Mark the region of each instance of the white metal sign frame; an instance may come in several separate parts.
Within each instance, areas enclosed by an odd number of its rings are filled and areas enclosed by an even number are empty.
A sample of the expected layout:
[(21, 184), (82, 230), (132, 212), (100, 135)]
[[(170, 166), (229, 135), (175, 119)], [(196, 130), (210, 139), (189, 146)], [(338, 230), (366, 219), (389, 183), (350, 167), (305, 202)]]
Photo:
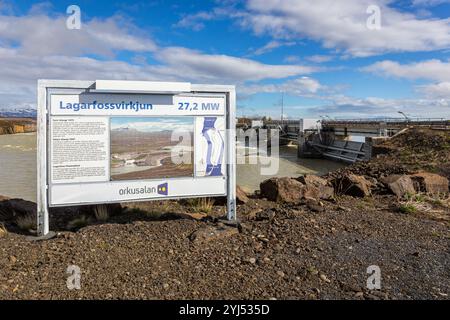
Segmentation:
[[(107, 80), (86, 81), (70, 80), (38, 80), (38, 133), (37, 172), (37, 195), (38, 213), (37, 218), (38, 234), (43, 237), (49, 233), (49, 211), (50, 187), (51, 183), (49, 175), (50, 170), (49, 161), (50, 157), (49, 152), (50, 139), (49, 130), (51, 118), (50, 107), (51, 94), (99, 94), (150, 95), (170, 95), (174, 96), (185, 95), (221, 95), (225, 97), (225, 121), (226, 137), (225, 154), (226, 174), (223, 178), (225, 185), (226, 194), (212, 192), (209, 196), (227, 195), (227, 216), (229, 220), (236, 220), (236, 156), (235, 143), (236, 139), (235, 126), (236, 95), (234, 86), (222, 85), (195, 84), (176, 82), (125, 81)], [(193, 194), (184, 196), (170, 196), (153, 198), (131, 199), (123, 201), (142, 201), (199, 197), (206, 196), (203, 194), (197, 195)], [(76, 197), (71, 205), (94, 204), (100, 204), (118, 202), (117, 200), (109, 201), (105, 195), (97, 201), (92, 198), (84, 202), (78, 202)], [(202, 179), (218, 179), (211, 177), (206, 177)], [(189, 183), (190, 179), (186, 177), (186, 183)], [(68, 188), (68, 195), (73, 189)], [(51, 206), (59, 206), (57, 203)]]

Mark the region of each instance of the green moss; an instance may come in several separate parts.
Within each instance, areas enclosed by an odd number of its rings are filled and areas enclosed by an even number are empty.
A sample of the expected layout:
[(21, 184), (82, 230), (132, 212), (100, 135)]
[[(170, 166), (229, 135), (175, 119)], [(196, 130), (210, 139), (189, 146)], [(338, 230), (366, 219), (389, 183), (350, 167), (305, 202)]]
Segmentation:
[(414, 205), (410, 204), (404, 204), (399, 207), (399, 211), (406, 214), (409, 214), (417, 212), (417, 208)]
[(89, 223), (89, 219), (87, 216), (83, 215), (81, 216), (76, 218), (68, 223), (68, 229), (73, 230), (77, 230), (82, 228), (88, 225)]

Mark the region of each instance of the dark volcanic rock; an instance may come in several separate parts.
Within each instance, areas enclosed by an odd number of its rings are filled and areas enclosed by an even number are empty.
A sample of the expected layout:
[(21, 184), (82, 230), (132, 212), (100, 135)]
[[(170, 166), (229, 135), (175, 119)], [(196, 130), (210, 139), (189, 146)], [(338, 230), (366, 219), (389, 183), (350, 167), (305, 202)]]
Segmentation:
[(26, 214), (36, 215), (37, 209), (36, 203), (28, 201), (21, 199), (7, 199), (0, 202), (0, 212), (5, 220), (9, 220), (21, 215), (28, 215)]

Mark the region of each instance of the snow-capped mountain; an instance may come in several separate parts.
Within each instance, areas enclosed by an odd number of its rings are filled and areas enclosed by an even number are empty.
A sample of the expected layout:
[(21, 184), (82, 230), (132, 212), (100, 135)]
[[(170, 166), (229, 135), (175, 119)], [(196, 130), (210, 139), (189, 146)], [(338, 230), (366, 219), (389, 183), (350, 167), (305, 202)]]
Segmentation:
[(37, 113), (36, 109), (30, 108), (18, 108), (14, 109), (0, 109), (0, 117), (5, 117), (24, 118), (35, 118), (37, 117)]

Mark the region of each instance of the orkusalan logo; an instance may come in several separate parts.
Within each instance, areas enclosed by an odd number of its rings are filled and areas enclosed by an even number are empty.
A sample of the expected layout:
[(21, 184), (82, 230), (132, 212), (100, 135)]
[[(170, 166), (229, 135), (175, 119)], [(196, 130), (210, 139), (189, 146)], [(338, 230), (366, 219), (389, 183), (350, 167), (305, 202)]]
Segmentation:
[(168, 183), (164, 183), (159, 185), (158, 186), (157, 190), (158, 194), (167, 196), (168, 194)]
[(119, 192), (120, 195), (132, 195), (147, 194), (151, 194), (158, 193), (156, 194), (167, 196), (168, 194), (168, 183), (166, 182), (167, 183), (159, 184), (156, 188), (154, 187), (146, 187), (148, 186), (137, 188), (130, 188), (128, 187), (120, 189)]

